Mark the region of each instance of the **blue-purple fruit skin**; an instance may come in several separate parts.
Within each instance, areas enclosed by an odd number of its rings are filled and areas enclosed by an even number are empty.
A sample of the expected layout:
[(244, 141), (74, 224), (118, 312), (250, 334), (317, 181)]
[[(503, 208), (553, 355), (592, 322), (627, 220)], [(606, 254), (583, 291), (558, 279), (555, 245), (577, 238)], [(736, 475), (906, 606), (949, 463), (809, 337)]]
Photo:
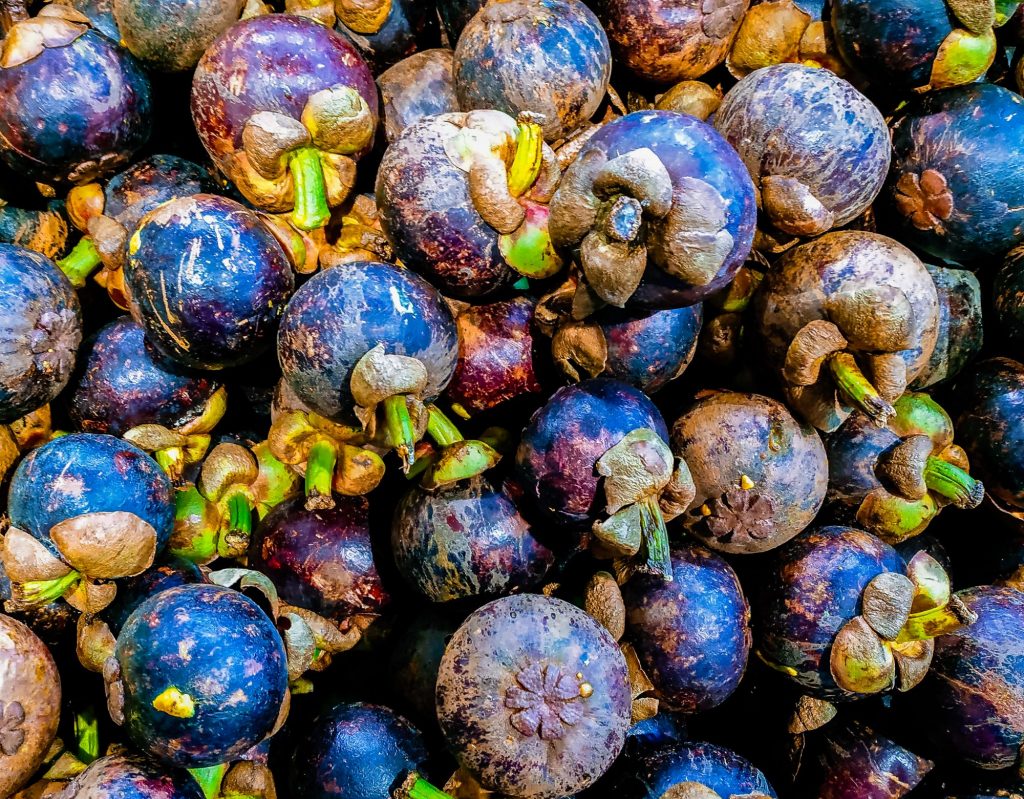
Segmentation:
[[(978, 355), (983, 346), (984, 330), (981, 287), (977, 277), (969, 271), (924, 264), (935, 284), (939, 301), (939, 330), (935, 348), (924, 370), (909, 386), (914, 390), (920, 390), (952, 379), (971, 361)], [(996, 314), (999, 319), (998, 299), (999, 293), (996, 289)], [(1021, 336), (1019, 340), (1024, 341), (1024, 328)]]
[(386, 707), (361, 703), (335, 705), (320, 714), (298, 740), (292, 759), (289, 785), (294, 796), (312, 799), (392, 799), (394, 791), (410, 773), (423, 774), (429, 754), (423, 736), (413, 725)]
[(499, 234), (478, 213), (469, 192), (468, 174), (454, 165), (445, 150), (444, 142), (459, 130), (456, 126), (439, 117), (428, 117), (405, 128), (389, 146), (382, 159), (376, 182), (376, 195), (382, 228), (402, 263), (427, 277), (445, 293), (467, 299), (484, 297), (511, 283), (517, 274), (506, 263), (499, 249)]
[(520, 514), (511, 498), (500, 488), (481, 478), (463, 482), (436, 492), (430, 492), (414, 487), (400, 500), (392, 522), (391, 546), (398, 569), (409, 584), (421, 595), (433, 602), (444, 602), (476, 596), (497, 596), (537, 586), (554, 561), (554, 554), (534, 538), (529, 524)]
[(634, 758), (623, 759), (610, 777), (606, 795), (626, 799), (660, 799), (674, 786), (688, 782), (695, 782), (708, 788), (724, 799), (742, 799), (750, 794), (762, 794), (768, 797), (776, 797), (776, 793), (760, 770), (744, 758), (729, 749), (709, 743), (689, 742), (677, 745), (651, 749)]
[(830, 732), (825, 740), (822, 754), (823, 776), (817, 795), (818, 799), (899, 799), (913, 790), (932, 769), (935, 764), (920, 757), (891, 740), (859, 725)]
[(953, 29), (961, 27), (945, 0), (836, 0), (832, 5), (832, 31), (840, 53), (846, 62), (881, 88), (906, 89), (928, 86), (933, 67), (940, 46)]
[(437, 6), (440, 18), (450, 42), (456, 42), (465, 26), (474, 15), (486, 4), (487, 0), (437, 0)]
[(71, 386), (69, 413), (74, 424), (83, 431), (119, 435), (140, 424), (158, 424), (174, 428), (200, 416), (219, 384), (205, 375), (185, 370), (158, 352), (145, 338), (144, 330), (129, 317), (125, 316), (105, 326), (83, 345), (79, 369)]
[(294, 273), (283, 248), (256, 214), (233, 200), (207, 193), (172, 200), (147, 214), (132, 237), (124, 278), (130, 295), (132, 318), (145, 329), (148, 340), (167, 356), (187, 366), (203, 369), (220, 369), (245, 363), (256, 358), (272, 344), (277, 324), (294, 287)]
[(829, 480), (828, 501), (848, 508), (853, 516), (869, 493), (883, 486), (874, 471), (880, 457), (892, 447), (900, 442), (901, 438), (888, 427), (879, 427), (869, 418), (861, 413), (853, 413), (839, 429), (827, 437)]
[(894, 549), (869, 533), (851, 527), (827, 526), (806, 531), (780, 550), (772, 573), (764, 582), (762, 595), (756, 604), (758, 610), (757, 647), (766, 660), (798, 672), (791, 679), (812, 695), (833, 701), (851, 697), (836, 684), (831, 675), (829, 660), (832, 643), (840, 628), (859, 614), (862, 592), (869, 582), (883, 572), (905, 573), (905, 563)]
[(389, 354), (418, 358), (427, 369), (428, 381), (422, 398), (426, 403), (435, 400), (453, 376), (458, 354), (458, 338), (454, 317), (442, 297), (428, 282), (406, 269), (379, 262), (352, 262), (319, 273), (301, 287), (288, 304), (278, 333), (278, 356), (286, 381), (301, 401), (321, 415), (339, 421), (353, 421), (354, 402), (349, 388), (352, 371), (357, 362), (379, 342)]
[(982, 586), (961, 591), (957, 595), (978, 617), (977, 621), (953, 633), (938, 637), (930, 674), (921, 687), (923, 708), (928, 717), (924, 727), (944, 750), (976, 766), (987, 769), (1007, 768), (1019, 763), (1021, 747), (1024, 742), (1024, 595), (1012, 588)]
[(163, 72), (185, 72), (194, 68), (202, 55), (217, 37), (238, 21), (245, 5), (244, 0), (194, 0), (184, 3), (173, 0), (113, 0), (113, 11), (122, 44), (150, 69)]
[(799, 180), (835, 216), (833, 227), (844, 225), (866, 211), (881, 189), (887, 175), (890, 159), (889, 133), (881, 112), (849, 83), (827, 69), (788, 63), (763, 68), (748, 75), (727, 93), (713, 120), (716, 128), (738, 151), (757, 185), (764, 177), (783, 177)]
[(681, 308), (635, 312), (610, 309), (600, 312), (592, 320), (601, 326), (608, 348), (608, 355), (603, 376), (623, 381), (640, 389), (649, 394), (654, 394), (684, 371), (694, 356), (703, 319), (703, 307), (701, 302)]
[(382, 115), (387, 142), (393, 142), (405, 128), (431, 115), (459, 111), (452, 78), (452, 51), (445, 48), (432, 48), (417, 52), (400, 61), (380, 74), (377, 79), (383, 102)]
[(689, 713), (704, 711), (719, 705), (735, 691), (745, 671), (751, 643), (750, 610), (735, 572), (721, 556), (694, 543), (673, 547), (671, 554), (673, 582), (642, 576), (636, 576), (623, 587), (627, 625), (627, 638), (633, 643), (641, 662), (659, 697), (670, 707)]
[[(889, 178), (882, 194), (884, 216), (907, 244), (942, 259), (956, 263), (984, 265), (1002, 257), (1024, 239), (1024, 97), (993, 84), (974, 84), (931, 92), (916, 98), (898, 112), (891, 124), (893, 156)], [(949, 211), (929, 199), (932, 215), (913, 218), (896, 207), (901, 179), (908, 175), (921, 177), (926, 172), (949, 193)]]
[(436, 694), (438, 720), (449, 748), (461, 765), (478, 779), (484, 788), (524, 799), (558, 799), (588, 787), (607, 770), (622, 749), (630, 719), (631, 700), (625, 660), (611, 635), (588, 614), (566, 601), (534, 594), (519, 594), (495, 600), (471, 614), (452, 637), (441, 663)]
[(340, 20), (335, 28), (348, 37), (376, 75), (404, 58), (423, 48), (436, 47), (440, 43), (438, 20), (432, 3), (425, 3), (420, 0), (392, 0), (389, 14), (382, 26), (376, 33), (353, 33)]
[(112, 633), (117, 637), (132, 613), (138, 606), (151, 597), (163, 591), (183, 585), (205, 583), (206, 579), (198, 565), (191, 561), (175, 555), (165, 553), (148, 569), (140, 575), (119, 580), (117, 593), (113, 601), (102, 613), (102, 618), (109, 626)]
[(81, 308), (76, 294), (69, 281), (51, 260), (36, 252), (13, 245), (0, 243), (0, 308), (4, 309), (0, 322), (0, 423), (10, 422), (48, 403), (58, 395), (70, 378), (82, 333)]
[(1006, 337), (1010, 345), (1016, 347), (1019, 352), (1024, 346), (1024, 248), (1018, 248), (1010, 253), (995, 278), (993, 287), (994, 307), (997, 327), (1000, 333)]
[(383, 585), (373, 557), (369, 518), (369, 504), (364, 497), (339, 496), (333, 509), (307, 510), (301, 497), (286, 501), (275, 507), (260, 523), (253, 535), (249, 555), (249, 566), (269, 576), (283, 601), (339, 621), (357, 613), (377, 613), (389, 603), (390, 597)]
[(1024, 365), (1007, 357), (984, 360), (958, 386), (959, 395), (966, 400), (966, 405), (956, 425), (959, 443), (966, 451), (970, 460), (972, 474), (984, 482), (987, 493), (1002, 507), (1014, 511), (1024, 510)]
[(39, 55), (19, 65), (0, 69), (0, 96), (6, 98), (0, 111), (0, 156), (12, 169), (40, 182), (79, 182), (107, 174), (126, 164), (150, 137), (151, 105), (149, 81), (135, 59), (101, 34), (89, 29), (67, 46), (46, 47)]
[(105, 203), (103, 213), (121, 223), (130, 234), (147, 213), (168, 200), (200, 193), (213, 193), (216, 187), (209, 169), (177, 156), (158, 154), (142, 160), (113, 176), (104, 187)]
[(121, 511), (132, 513), (154, 528), (157, 539), (157, 553), (165, 547), (173, 527), (174, 515), (173, 491), (169, 478), (149, 455), (131, 444), (109, 435), (81, 433), (61, 436), (32, 451), (21, 461), (12, 478), (7, 511), (12, 525), (29, 533), (57, 554), (57, 550), (50, 537), (51, 528), (63, 521), (88, 513)]
[(204, 799), (203, 791), (193, 777), (182, 768), (161, 764), (134, 753), (108, 755), (94, 761), (72, 781), (62, 794), (83, 799)]
[(549, 520), (578, 529), (593, 522), (604, 507), (604, 497), (598, 493), (599, 479), (595, 466), (597, 460), (629, 433), (640, 428), (651, 429), (667, 443), (668, 432), (660, 413), (647, 396), (637, 389), (615, 380), (597, 378), (558, 390), (532, 417), (523, 434), (516, 455), (517, 480), (528, 498)]
[[(125, 730), (136, 747), (167, 763), (192, 768), (212, 766), (235, 759), (268, 736), (273, 729), (286, 694), (288, 682), (285, 647), (272, 621), (253, 601), (236, 591), (212, 585), (185, 585), (159, 593), (135, 609), (118, 637), (115, 656), (120, 666), (125, 696)], [(196, 711), (191, 718), (179, 718), (154, 708), (153, 701), (171, 686), (192, 697)]]
[(454, 80), (462, 110), (497, 109), (516, 118), (521, 111), (541, 114), (544, 136), (550, 143), (565, 138), (587, 123), (603, 101), (611, 71), (611, 54), (606, 34), (595, 14), (579, 0), (507, 0), (503, 3), (486, 5), (466, 24), (455, 46)]

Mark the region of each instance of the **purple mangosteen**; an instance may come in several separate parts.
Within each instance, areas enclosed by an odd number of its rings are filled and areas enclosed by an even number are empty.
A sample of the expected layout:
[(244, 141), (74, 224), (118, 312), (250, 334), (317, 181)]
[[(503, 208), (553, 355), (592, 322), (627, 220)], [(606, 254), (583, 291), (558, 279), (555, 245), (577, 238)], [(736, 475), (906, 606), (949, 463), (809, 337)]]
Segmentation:
[(453, 54), (450, 49), (434, 48), (415, 53), (399, 61), (380, 74), (377, 79), (383, 103), (383, 120), (385, 136), (389, 143), (395, 141), (404, 129), (429, 116), (446, 113), (457, 112), (459, 109), (452, 76)]

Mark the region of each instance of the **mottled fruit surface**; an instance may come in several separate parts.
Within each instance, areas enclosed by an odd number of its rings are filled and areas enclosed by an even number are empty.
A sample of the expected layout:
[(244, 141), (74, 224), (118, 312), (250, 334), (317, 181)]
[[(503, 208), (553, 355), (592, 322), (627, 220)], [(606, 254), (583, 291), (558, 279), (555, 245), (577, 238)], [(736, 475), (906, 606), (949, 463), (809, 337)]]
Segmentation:
[(450, 49), (434, 48), (415, 53), (403, 59), (380, 74), (377, 79), (383, 102), (384, 129), (387, 140), (392, 143), (407, 126), (435, 114), (459, 111), (452, 74), (453, 54)]
[(151, 69), (167, 72), (177, 72), (192, 69), (206, 50), (217, 37), (238, 21), (245, 3), (241, 0), (178, 0), (158, 2), (142, 2), (138, 0), (113, 0), (113, 13), (125, 47)]
[(181, 768), (159, 764), (138, 754), (111, 754), (93, 762), (69, 784), (61, 795), (71, 799), (203, 799), (204, 794), (199, 785), (188, 772)]
[(993, 287), (994, 307), (997, 327), (1009, 340), (1011, 344), (1020, 349), (1024, 344), (1024, 248), (1018, 248), (1011, 252), (996, 276)]
[(817, 794), (820, 799), (899, 799), (912, 791), (933, 768), (935, 764), (922, 758), (891, 740), (860, 725), (852, 725), (848, 728), (832, 732), (828, 735), (819, 758), (823, 767), (823, 774)]
[[(956, 376), (982, 350), (984, 335), (982, 300), (982, 290), (977, 277), (970, 271), (925, 264), (936, 286), (939, 302), (939, 329), (935, 348), (924, 371), (911, 383), (910, 388), (918, 390), (950, 380)], [(995, 288), (997, 325), (1002, 323), (999, 306), (1000, 289), (998, 279)], [(1024, 328), (1017, 340), (1024, 341)], [(1016, 273), (1024, 276), (1024, 269)], [(1013, 340), (1013, 331), (1007, 331)]]
[(135, 577), (129, 577), (119, 581), (118, 590), (113, 602), (103, 612), (103, 620), (107, 622), (111, 631), (116, 637), (134, 610), (146, 600), (163, 591), (183, 585), (202, 583), (208, 582), (197, 564), (187, 559), (169, 554), (163, 554), (150, 569)]

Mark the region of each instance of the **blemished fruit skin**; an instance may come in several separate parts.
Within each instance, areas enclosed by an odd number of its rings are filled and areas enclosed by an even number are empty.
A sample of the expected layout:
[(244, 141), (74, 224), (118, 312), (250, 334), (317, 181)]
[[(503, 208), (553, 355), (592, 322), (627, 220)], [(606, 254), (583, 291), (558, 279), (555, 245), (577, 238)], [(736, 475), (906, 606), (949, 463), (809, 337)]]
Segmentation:
[(660, 697), (672, 708), (688, 713), (704, 711), (719, 705), (733, 693), (744, 674), (751, 644), (750, 610), (735, 572), (722, 557), (698, 545), (690, 544), (672, 548), (673, 583), (659, 578), (637, 576), (624, 586), (628, 640), (633, 642), (642, 665)]
[(0, 328), (0, 423), (8, 423), (48, 403), (58, 395), (70, 379), (82, 333), (82, 320), (79, 300), (70, 283), (53, 262), (41, 254), (15, 245), (0, 243), (0, 306), (4, 310)]
[(379, 30), (373, 33), (356, 33), (339, 21), (335, 29), (347, 36), (356, 47), (376, 76), (380, 73), (406, 57), (421, 49), (439, 46), (440, 42), (438, 19), (432, 4), (411, 0), (392, 0), (389, 14)]
[(296, 795), (316, 799), (391, 799), (393, 789), (411, 773), (422, 773), (428, 758), (428, 750), (422, 735), (413, 725), (386, 707), (369, 704), (340, 704), (321, 713), (301, 736), (291, 761), (291, 786)]
[[(270, 735), (280, 714), (288, 686), (286, 656), (283, 642), (271, 619), (251, 600), (236, 591), (211, 585), (185, 585), (156, 594), (137, 608), (128, 619), (118, 638), (115, 653), (124, 690), (125, 731), (136, 747), (163, 762), (192, 769), (216, 765), (238, 757)], [(175, 710), (176, 715), (156, 708), (170, 688), (190, 697), (193, 710)]]
[(453, 315), (439, 293), (428, 282), (409, 270), (379, 262), (356, 262), (335, 267), (317, 274), (299, 289), (288, 304), (278, 332), (278, 356), (286, 381), (302, 402), (331, 420), (352, 422), (355, 418), (349, 379), (357, 362), (378, 343), (384, 344), (387, 353), (417, 358), (427, 368), (427, 385), (422, 398), (425, 403), (437, 399), (454, 374), (458, 353), (458, 335)]
[(203, 791), (193, 777), (182, 768), (157, 763), (145, 757), (132, 753), (107, 755), (94, 761), (68, 785), (64, 793), (70, 799), (204, 799)]
[(926, 729), (944, 751), (975, 766), (986, 769), (1003, 769), (1019, 764), (1021, 746), (1024, 741), (1024, 594), (1012, 588), (982, 586), (961, 591), (957, 595), (979, 618), (973, 624), (937, 639), (931, 671), (921, 687), (922, 710), (930, 721)]
[(175, 555), (163, 554), (150, 569), (135, 577), (125, 578), (119, 581), (118, 590), (113, 602), (103, 612), (102, 617), (116, 638), (134, 610), (147, 599), (163, 591), (183, 585), (208, 582), (197, 564), (191, 561)]
[(1024, 248), (1016, 248), (1008, 256), (995, 278), (993, 291), (996, 325), (998, 332), (1007, 337), (1011, 345), (1019, 352), (1024, 348)]
[(934, 763), (919, 756), (891, 740), (859, 725), (852, 725), (829, 734), (819, 757), (823, 767), (823, 774), (817, 795), (822, 799), (898, 799), (913, 790), (934, 767)]

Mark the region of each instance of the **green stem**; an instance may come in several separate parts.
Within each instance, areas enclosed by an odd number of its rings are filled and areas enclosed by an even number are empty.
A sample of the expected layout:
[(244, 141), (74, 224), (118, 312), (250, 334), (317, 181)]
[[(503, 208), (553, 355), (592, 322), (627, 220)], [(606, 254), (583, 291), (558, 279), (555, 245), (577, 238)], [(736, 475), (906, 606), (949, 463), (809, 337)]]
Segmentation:
[(860, 369), (853, 355), (846, 352), (836, 352), (827, 360), (835, 383), (843, 396), (850, 404), (859, 409), (879, 425), (884, 425), (895, 412), (893, 406), (880, 395), (877, 390)]
[(407, 401), (405, 395), (395, 395), (384, 399), (385, 424), (389, 440), (403, 463), (403, 471), (407, 473), (409, 469), (415, 462), (415, 430), (409, 412)]
[(90, 236), (83, 236), (68, 254), (56, 262), (63, 273), (67, 276), (74, 287), (79, 289), (85, 286), (87, 278), (102, 264), (100, 255)]
[(294, 184), (294, 208), (290, 218), (300, 230), (315, 230), (324, 226), (330, 218), (330, 211), (326, 197), (326, 188), (319, 154), (315, 147), (307, 146), (295, 150), (291, 155), (289, 165)]
[(209, 767), (188, 769), (201, 788), (206, 799), (217, 799), (220, 795), (222, 782), (229, 765), (225, 763)]
[(937, 457), (929, 456), (924, 471), (924, 480), (930, 490), (948, 499), (959, 508), (970, 509), (977, 507), (984, 498), (984, 486), (962, 469)]
[(417, 774), (412, 774), (406, 781), (397, 799), (453, 799), (450, 795), (436, 788)]
[(100, 753), (98, 722), (94, 709), (88, 708), (74, 715), (74, 732), (76, 743), (75, 757), (86, 764), (91, 763), (99, 757)]
[(332, 494), (333, 478), (337, 460), (337, 449), (331, 441), (321, 440), (311, 447), (307, 457), (305, 477), (305, 491), (307, 498), (312, 499), (323, 497), (330, 498)]
[(667, 527), (658, 500), (654, 495), (644, 499), (639, 503), (641, 512), (641, 548), (634, 566), (636, 572), (661, 576), (668, 582), (673, 579)]
[(239, 491), (227, 498), (227, 506), (229, 513), (229, 530), (237, 531), (248, 536), (252, 531), (252, 510), (248, 498), (244, 492)]
[(431, 403), (428, 407), (428, 417), (427, 432), (439, 446), (445, 447), (465, 439), (454, 423), (435, 405)]
[(80, 577), (80, 573), (72, 570), (66, 576), (52, 580), (25, 582), (21, 587), (22, 596), (21, 601), (30, 605), (46, 605), (61, 598), (75, 583)]

